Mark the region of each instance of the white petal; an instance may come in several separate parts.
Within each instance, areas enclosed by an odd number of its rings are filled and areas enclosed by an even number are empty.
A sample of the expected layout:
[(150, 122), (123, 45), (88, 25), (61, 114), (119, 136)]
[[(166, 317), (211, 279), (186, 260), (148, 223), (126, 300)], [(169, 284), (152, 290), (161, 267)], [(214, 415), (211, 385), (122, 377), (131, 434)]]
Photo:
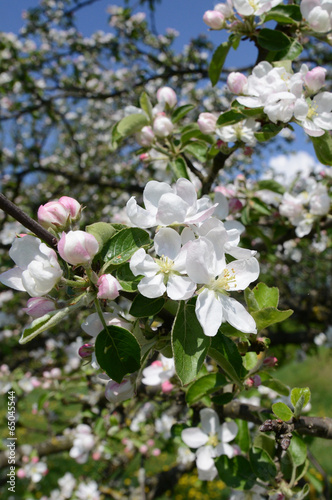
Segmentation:
[(130, 268), (132, 272), (135, 276), (142, 275), (150, 277), (154, 276), (158, 271), (159, 267), (151, 256), (147, 254), (143, 248), (141, 248), (135, 252), (131, 258), (130, 263)]
[(216, 260), (212, 243), (204, 239), (200, 238), (200, 239), (187, 243), (187, 260), (186, 264), (188, 276), (196, 283), (204, 284), (208, 284), (215, 275), (216, 265)]
[(201, 429), (196, 427), (195, 428), (191, 427), (193, 428), (188, 428), (183, 430), (181, 434), (181, 437), (184, 443), (191, 448), (198, 448), (206, 444), (209, 438)]
[(139, 292), (146, 297), (151, 298), (159, 297), (163, 295), (166, 291), (166, 287), (163, 281), (164, 278), (162, 274), (158, 274), (152, 277), (146, 277), (141, 280), (138, 286)]
[(214, 451), (215, 453), (215, 457), (220, 457), (218, 456), (225, 455), (229, 457), (227, 458), (232, 458), (234, 455), (234, 448), (230, 445), (226, 443), (221, 443), (219, 444), (218, 444)]
[(16, 290), (22, 291), (26, 291), (23, 285), (22, 280), (22, 270), (18, 267), (14, 267), (14, 268), (7, 271), (1, 274), (0, 275), (0, 282), (6, 286), (7, 286)]
[(192, 297), (196, 289), (196, 284), (192, 282), (189, 277), (171, 274), (168, 280), (167, 285), (167, 295), (173, 300), (186, 300)]
[(157, 255), (162, 256), (166, 256), (173, 260), (174, 260), (180, 251), (181, 247), (181, 237), (174, 229), (168, 228), (161, 228), (156, 235), (154, 239), (154, 244)]
[(186, 202), (189, 207), (194, 206), (195, 206), (197, 200), (197, 196), (196, 191), (194, 186), (189, 180), (184, 178), (179, 178), (181, 179), (178, 179), (175, 185), (175, 190), (176, 194)]
[(223, 308), (224, 320), (228, 322), (237, 329), (245, 333), (257, 333), (256, 324), (253, 318), (244, 307), (244, 306), (234, 299), (220, 294), (219, 298)]
[(155, 216), (157, 212), (161, 196), (162, 197), (165, 193), (173, 193), (173, 188), (164, 182), (153, 181), (149, 181), (146, 186), (144, 190), (143, 197), (144, 204), (146, 208), (149, 212)]
[(205, 408), (200, 411), (200, 417), (202, 426), (202, 430), (207, 434), (210, 435), (214, 435), (218, 434), (220, 427), (220, 421), (218, 415), (213, 409), (209, 408)]
[(126, 213), (132, 224), (138, 227), (144, 228), (148, 228), (156, 225), (156, 220), (155, 215), (139, 206), (138, 206), (136, 201), (134, 197), (133, 197), (128, 200), (126, 207)]
[(39, 247), (41, 240), (30, 235), (27, 235), (21, 238), (15, 238), (9, 253), (10, 258), (15, 262), (15, 264), (23, 270), (27, 268), (31, 261), (35, 260), (37, 255), (40, 255)]
[(255, 257), (251, 257), (247, 259), (236, 260), (227, 265), (226, 267), (229, 271), (231, 275), (235, 274), (235, 282), (229, 281), (229, 290), (243, 290), (247, 288), (249, 284), (256, 280), (258, 278), (260, 269), (259, 268), (259, 263)]
[(198, 295), (196, 304), (195, 311), (197, 318), (203, 329), (205, 335), (210, 336), (215, 336), (222, 322), (223, 318), (223, 308), (221, 303), (213, 291), (206, 288)]
[(220, 439), (223, 443), (227, 443), (232, 441), (236, 436), (238, 432), (238, 428), (237, 424), (233, 421), (229, 422), (224, 422), (220, 427)]
[(212, 481), (218, 474), (212, 457), (213, 453), (213, 450), (211, 446), (203, 446), (197, 450), (196, 455), (196, 464), (198, 472), (199, 479)]

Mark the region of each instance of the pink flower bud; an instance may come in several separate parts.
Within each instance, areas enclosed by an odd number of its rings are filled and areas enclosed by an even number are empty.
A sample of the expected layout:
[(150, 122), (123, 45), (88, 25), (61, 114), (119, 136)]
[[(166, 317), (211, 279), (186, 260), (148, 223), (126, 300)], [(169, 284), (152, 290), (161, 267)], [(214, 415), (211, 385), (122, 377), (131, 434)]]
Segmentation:
[(97, 282), (98, 291), (97, 298), (100, 299), (104, 299), (113, 300), (119, 296), (119, 292), (122, 288), (118, 281), (115, 277), (110, 274), (105, 274), (100, 276)]
[(215, 132), (217, 119), (213, 114), (209, 113), (200, 113), (199, 117), (197, 122), (200, 130), (203, 134), (212, 134)]
[(241, 73), (237, 72), (233, 72), (228, 75), (227, 82), (228, 87), (231, 92), (235, 94), (242, 94), (244, 91), (247, 85), (247, 80), (246, 76)]
[(161, 115), (158, 115), (155, 119), (153, 124), (153, 128), (155, 135), (161, 138), (168, 137), (173, 131), (174, 126), (170, 119), (165, 116)]
[(152, 450), (152, 455), (156, 457), (160, 455), (161, 454), (161, 450), (157, 448), (156, 448)]
[(70, 231), (67, 233), (63, 232), (61, 238), (58, 243), (58, 251), (63, 260), (73, 265), (82, 265), (91, 261), (98, 252), (99, 248), (98, 242), (93, 235), (83, 231), (77, 230), (79, 231)]
[(147, 162), (151, 159), (150, 158), (149, 154), (145, 153), (144, 153), (140, 155), (139, 158), (142, 162)]
[(92, 354), (94, 351), (94, 347), (92, 344), (86, 343), (79, 348), (78, 353), (80, 357), (84, 359), (89, 358), (91, 358)]
[(229, 201), (229, 209), (230, 213), (235, 213), (240, 211), (243, 207), (243, 205), (241, 201), (237, 198), (231, 198)]
[(150, 126), (144, 126), (140, 132), (136, 134), (136, 139), (137, 141), (141, 146), (148, 147), (154, 142), (155, 136), (154, 132)]
[(209, 10), (205, 12), (203, 16), (203, 20), (207, 26), (214, 30), (219, 30), (223, 28), (225, 24), (225, 17), (221, 12), (214, 10)]
[(161, 384), (161, 389), (163, 393), (168, 393), (172, 391), (174, 387), (174, 386), (168, 379)]
[(269, 367), (273, 367), (277, 364), (278, 360), (277, 358), (273, 356), (268, 356), (270, 357), (266, 357), (263, 362), (263, 365)]
[(245, 382), (245, 384), (249, 387), (259, 387), (257, 386), (261, 385), (261, 377), (259, 375), (255, 375), (252, 377), (248, 378)]
[(120, 384), (112, 380), (109, 381), (106, 387), (105, 392), (105, 396), (107, 400), (114, 404), (118, 404), (126, 400), (131, 398), (134, 394), (134, 387), (130, 379), (124, 378)]
[(154, 446), (155, 442), (155, 441), (154, 439), (150, 439), (147, 441), (147, 445), (150, 447)]
[(19, 469), (18, 469), (16, 473), (18, 478), (23, 479), (21, 478), (25, 478), (26, 474), (25, 470), (21, 468)]
[(306, 73), (304, 78), (304, 82), (310, 92), (314, 93), (318, 92), (325, 84), (325, 78), (327, 70), (324, 68), (319, 66), (314, 68)]
[(142, 454), (146, 454), (148, 450), (148, 449), (147, 445), (141, 445), (139, 449), (139, 452)]
[(73, 198), (67, 196), (63, 196), (57, 201), (60, 203), (69, 211), (71, 219), (75, 221), (79, 219), (82, 209), (82, 207), (78, 201)]
[(41, 317), (50, 312), (56, 309), (55, 305), (53, 301), (44, 297), (32, 297), (27, 302), (27, 307), (22, 309), (33, 318), (37, 318)]
[(169, 108), (173, 108), (177, 103), (177, 98), (176, 94), (172, 88), (166, 86), (158, 89), (156, 94), (158, 103), (168, 105)]
[(66, 228), (70, 214), (66, 207), (57, 201), (52, 201), (40, 206), (37, 213), (38, 221), (43, 227), (47, 229), (51, 227), (58, 229), (62, 229)]

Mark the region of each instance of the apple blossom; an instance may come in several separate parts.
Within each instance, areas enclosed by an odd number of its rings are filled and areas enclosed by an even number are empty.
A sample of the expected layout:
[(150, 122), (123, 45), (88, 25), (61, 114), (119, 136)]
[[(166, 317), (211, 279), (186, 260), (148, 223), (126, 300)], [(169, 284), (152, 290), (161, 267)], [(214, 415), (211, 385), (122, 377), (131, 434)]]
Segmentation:
[(57, 260), (57, 256), (54, 250), (50, 248), (38, 238), (30, 235), (26, 235), (17, 239), (16, 237), (9, 252), (9, 255), (17, 266), (5, 272), (0, 275), (0, 282), (16, 290), (27, 291), (31, 297), (39, 297), (45, 295), (53, 289), (62, 276), (62, 270)]
[(228, 296), (228, 291), (243, 290), (253, 281), (259, 277), (259, 263), (254, 257), (234, 261), (226, 265), (225, 259), (221, 253), (217, 254), (213, 243), (204, 236), (196, 240), (188, 243), (187, 254), (187, 272), (192, 281), (203, 286), (198, 292), (195, 310), (197, 318), (206, 336), (215, 336), (222, 322), (227, 321), (235, 328), (245, 333), (256, 333), (256, 325), (253, 318), (239, 302)]
[(146, 385), (153, 386), (161, 385), (165, 382), (172, 378), (175, 373), (174, 358), (167, 358), (160, 354), (160, 360), (157, 360), (151, 363), (151, 365), (145, 368), (142, 373), (143, 375), (142, 383)]
[(331, 200), (329, 196), (327, 188), (325, 185), (319, 184), (310, 194), (309, 206), (309, 210), (311, 214), (319, 216), (323, 216), (328, 214), (330, 209), (331, 204)]
[(216, 134), (226, 143), (230, 142), (234, 142), (240, 141), (252, 146), (256, 145), (257, 140), (254, 134), (260, 127), (260, 123), (255, 121), (252, 117), (232, 125), (220, 127), (216, 129)]
[(119, 292), (122, 288), (118, 281), (115, 277), (110, 274), (103, 274), (98, 278), (97, 285), (98, 289), (97, 298), (100, 299), (115, 300), (119, 296)]
[(159, 225), (166, 226), (175, 223), (193, 224), (204, 220), (211, 216), (217, 205), (212, 205), (209, 197), (204, 197), (198, 200), (195, 187), (188, 179), (180, 178), (173, 187), (164, 182), (153, 181), (149, 181), (145, 187), (143, 194), (143, 200), (146, 208), (144, 209), (138, 206), (134, 197), (131, 197), (127, 203), (126, 209), (128, 217), (133, 225), (143, 228), (147, 228)]
[(77, 230), (79, 231), (70, 231), (67, 233), (63, 232), (58, 244), (58, 250), (61, 257), (67, 262), (73, 265), (83, 265), (91, 262), (94, 256), (98, 253), (99, 247), (98, 241), (96, 239), (93, 235), (83, 231)]
[(147, 147), (151, 146), (155, 139), (155, 135), (151, 127), (149, 126), (145, 126), (141, 129), (142, 130), (135, 135), (137, 142), (142, 146)]
[(79, 356), (83, 359), (90, 358), (91, 358), (93, 353), (94, 353), (94, 347), (92, 344), (86, 343), (80, 347), (78, 351)]
[(282, 2), (282, 0), (256, 0), (253, 2), (249, 0), (233, 0), (234, 7), (241, 16), (250, 16), (254, 15), (259, 16), (264, 13), (270, 10), (274, 7)]
[(332, 130), (332, 93), (328, 92), (321, 92), (315, 96), (312, 100), (310, 98), (304, 99), (304, 97), (297, 99), (294, 109), (294, 117), (296, 118), (307, 134), (314, 137), (323, 136), (326, 130)]
[(227, 80), (227, 85), (230, 91), (235, 94), (243, 94), (247, 86), (247, 78), (244, 74), (237, 72), (232, 72), (228, 75)]
[(211, 134), (215, 132), (216, 128), (217, 117), (211, 113), (201, 113), (198, 118), (197, 122), (200, 130), (203, 134)]
[(320, 33), (325, 33), (332, 29), (332, 4), (331, 0), (302, 0), (300, 6), (301, 12), (303, 16), (308, 22), (308, 23), (313, 30)]
[(325, 68), (318, 66), (311, 70), (306, 73), (304, 77), (304, 82), (307, 88), (311, 93), (315, 93), (319, 91), (325, 84), (326, 73), (327, 71)]
[(95, 446), (95, 438), (93, 434), (90, 426), (86, 424), (79, 424), (74, 431), (74, 436), (73, 445), (69, 452), (69, 456), (75, 459), (78, 463), (82, 464), (87, 462), (90, 450)]
[(157, 137), (163, 138), (167, 137), (172, 134), (174, 128), (173, 124), (169, 118), (161, 114), (162, 115), (157, 115), (153, 123), (153, 131)]
[(56, 308), (54, 301), (50, 299), (43, 297), (33, 297), (27, 301), (27, 307), (22, 310), (31, 316), (31, 317), (36, 318), (43, 316), (48, 313), (55, 310)]
[(196, 286), (186, 274), (185, 261), (185, 247), (181, 247), (181, 236), (174, 230), (170, 228), (161, 228), (156, 235), (154, 241), (156, 252), (161, 258), (153, 258), (142, 248), (136, 251), (133, 255), (130, 261), (130, 269), (135, 276), (142, 275), (144, 276), (138, 285), (138, 289), (141, 294), (147, 297), (152, 298), (161, 296), (166, 292), (169, 297), (174, 300), (185, 300), (191, 297), (194, 293)]
[(176, 94), (172, 88), (166, 86), (158, 89), (156, 94), (157, 100), (159, 104), (167, 105), (170, 108), (174, 108), (177, 103), (177, 98)]
[(65, 230), (71, 222), (77, 220), (81, 213), (82, 208), (80, 204), (74, 198), (63, 196), (59, 200), (51, 201), (45, 204), (40, 206), (37, 213), (38, 221), (41, 225), (47, 229), (51, 227), (55, 229), (61, 229)]
[(203, 20), (211, 29), (215, 30), (219, 30), (225, 27), (225, 19), (224, 15), (220, 12), (215, 10), (209, 10), (205, 12), (203, 16)]
[(196, 463), (199, 479), (212, 481), (218, 475), (213, 459), (222, 455), (226, 455), (231, 459), (235, 454), (233, 447), (229, 444), (236, 436), (239, 428), (235, 422), (226, 422), (221, 425), (218, 415), (212, 408), (205, 408), (200, 411), (201, 428), (197, 427), (186, 428), (181, 432), (181, 437), (185, 444), (191, 448), (197, 448), (196, 455)]
[(134, 386), (129, 378), (124, 378), (120, 384), (112, 380), (109, 381), (106, 387), (105, 392), (105, 396), (107, 400), (114, 404), (118, 404), (124, 401), (133, 397), (134, 393)]

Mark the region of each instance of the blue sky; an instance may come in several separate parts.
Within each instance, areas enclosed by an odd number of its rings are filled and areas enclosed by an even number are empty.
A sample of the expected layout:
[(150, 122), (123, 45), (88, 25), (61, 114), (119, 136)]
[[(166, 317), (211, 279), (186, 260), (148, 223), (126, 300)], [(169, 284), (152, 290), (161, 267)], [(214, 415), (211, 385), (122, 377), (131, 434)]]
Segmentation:
[[(167, 27), (175, 28), (180, 34), (176, 44), (176, 49), (180, 51), (187, 42), (199, 33), (205, 33), (214, 44), (218, 45), (227, 39), (227, 33), (222, 31), (209, 31), (202, 19), (205, 10), (213, 9), (214, 1), (200, 0), (164, 0), (156, 7), (155, 22), (158, 33), (163, 33)], [(118, 0), (99, 0), (94, 4), (84, 8), (80, 13), (78, 20), (78, 25), (83, 34), (87, 36), (97, 30), (103, 30), (107, 32), (110, 28), (107, 22), (109, 16), (106, 11), (107, 7), (111, 5), (124, 5), (124, 1)], [(0, 31), (11, 31), (17, 33), (24, 23), (22, 16), (22, 10), (39, 5), (38, 0), (0, 0)], [(230, 51), (225, 66), (229, 68), (254, 63), (256, 56), (256, 50), (250, 43), (241, 44), (237, 51)], [(300, 127), (295, 126), (297, 138), (291, 147), (300, 150), (304, 150), (314, 155), (312, 144), (306, 140), (306, 136)], [(148, 11), (145, 7), (145, 12), (149, 15)], [(144, 10), (141, 6), (138, 10)]]

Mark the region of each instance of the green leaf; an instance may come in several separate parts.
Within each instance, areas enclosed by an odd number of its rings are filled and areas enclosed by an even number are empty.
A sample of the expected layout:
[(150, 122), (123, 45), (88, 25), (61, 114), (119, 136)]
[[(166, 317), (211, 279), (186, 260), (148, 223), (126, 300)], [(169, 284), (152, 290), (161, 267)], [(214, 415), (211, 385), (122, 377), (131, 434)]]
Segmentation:
[(210, 79), (213, 87), (216, 85), (218, 81), (224, 64), (229, 51), (232, 45), (229, 41), (228, 41), (221, 44), (216, 50), (213, 55), (209, 66), (208, 73)]
[(106, 372), (109, 377), (119, 383), (120, 383), (125, 375), (137, 371), (140, 367), (140, 348), (138, 343), (134, 336), (126, 329), (112, 325), (101, 331), (96, 338), (95, 347), (95, 352), (97, 361), (101, 368)]
[(153, 107), (149, 98), (146, 92), (142, 92), (139, 99), (141, 108), (146, 114), (149, 118), (152, 123), (153, 120)]
[(191, 104), (187, 104), (182, 106), (181, 106), (174, 110), (174, 111), (172, 114), (171, 119), (173, 123), (176, 123), (189, 113), (189, 112), (195, 108), (195, 106)]
[(248, 490), (252, 488), (256, 481), (256, 476), (252, 469), (250, 464), (248, 460), (241, 456), (236, 456), (230, 460), (226, 455), (221, 455), (215, 463), (220, 478), (228, 487), (241, 489), (242, 490)]
[[(186, 402), (190, 405), (200, 400), (204, 395), (209, 394), (216, 391), (221, 387), (228, 383), (226, 379), (222, 374), (218, 373), (211, 373), (201, 377), (192, 384), (189, 388), (186, 394)], [(231, 400), (234, 395), (231, 395)]]
[(247, 372), (243, 366), (242, 362), (242, 358), (235, 343), (230, 339), (224, 335), (219, 330), (216, 336), (211, 338), (211, 346), (209, 350), (209, 354), (219, 365), (224, 371), (231, 381), (235, 383), (241, 387), (243, 378)]
[(189, 177), (185, 160), (181, 157), (177, 157), (177, 158), (169, 163), (171, 169), (176, 179), (183, 178), (185, 178), (189, 180)]
[(249, 288), (248, 288), (244, 291), (244, 295), (245, 299), (249, 312), (250, 313), (251, 313), (260, 309), (260, 307), (253, 291)]
[(292, 461), (295, 467), (299, 467), (300, 466), (306, 461), (307, 457), (307, 447), (306, 445), (300, 437), (295, 434), (293, 434), (288, 451), (291, 455)]
[(117, 230), (112, 224), (104, 222), (98, 222), (93, 224), (92, 224), (85, 227), (86, 232), (93, 235), (97, 240), (99, 244), (99, 252), (102, 248), (107, 242), (117, 231)]
[(268, 453), (264, 449), (258, 448), (252, 448), (249, 453), (250, 462), (253, 470), (258, 478), (265, 482), (270, 482), (275, 479), (277, 472), (276, 467), (272, 459)]
[(269, 373), (265, 372), (260, 372), (261, 382), (262, 385), (269, 388), (274, 391), (284, 396), (289, 396), (290, 389), (289, 391), (289, 389), (284, 383), (279, 380), (272, 377)]
[(138, 283), (140, 282), (141, 278), (141, 276), (135, 276), (131, 271), (129, 265), (129, 263), (126, 263), (122, 265), (117, 267), (116, 272), (116, 278), (119, 282), (123, 290), (129, 292), (133, 292), (137, 290)]
[(280, 419), (286, 422), (290, 420), (291, 420), (294, 415), (290, 408), (284, 403), (280, 402), (278, 403), (274, 403), (272, 406), (272, 410), (275, 415)]
[(299, 401), (302, 401), (302, 407), (300, 410), (304, 407), (310, 402), (311, 396), (311, 392), (309, 387), (304, 387), (306, 388), (293, 388), (291, 391), (291, 402), (294, 408), (298, 405)]
[(293, 310), (289, 310), (281, 311), (276, 308), (272, 307), (268, 307), (251, 313), (256, 322), (257, 330), (260, 331), (269, 326), (276, 323), (283, 321), (292, 315)]
[(310, 136), (312, 142), (318, 159), (322, 164), (332, 166), (332, 137), (327, 130), (322, 136), (318, 137), (314, 137)]
[(242, 358), (244, 367), (249, 371), (253, 369), (257, 364), (258, 359), (258, 355), (254, 352), (247, 352)]
[(110, 264), (115, 265), (122, 264), (130, 259), (133, 254), (140, 248), (147, 248), (151, 245), (151, 241), (147, 232), (140, 228), (125, 228), (114, 235), (106, 246), (104, 261)]
[(268, 179), (270, 180), (261, 180), (257, 182), (257, 186), (259, 190), (263, 190), (266, 189), (275, 192), (279, 194), (284, 194), (285, 190), (284, 186), (283, 186), (278, 182), (272, 179)]
[(219, 117), (217, 121), (217, 125), (220, 126), (225, 126), (232, 125), (246, 119), (246, 116), (239, 112), (234, 110), (230, 110), (221, 114)]
[(235, 394), (228, 392), (226, 393), (225, 393), (212, 397), (212, 402), (217, 405), (223, 405), (227, 404), (233, 400)]
[(193, 139), (199, 139), (211, 145), (215, 143), (215, 140), (213, 136), (204, 134), (200, 131), (197, 124), (196, 123), (197, 126), (183, 132), (181, 136), (181, 143), (183, 146), (185, 145)]
[(159, 312), (163, 307), (165, 303), (165, 299), (162, 297), (153, 298), (153, 299), (145, 297), (139, 293), (134, 299), (130, 308), (129, 312), (132, 316), (140, 318), (141, 317), (148, 317), (153, 316)]
[(263, 142), (267, 141), (276, 136), (285, 126), (283, 125), (278, 125), (271, 123), (263, 125), (255, 134), (254, 134), (258, 141)]
[(207, 149), (207, 145), (204, 143), (196, 141), (192, 141), (194, 142), (191, 142), (185, 146), (185, 151), (190, 153), (191, 154), (201, 162), (203, 163), (206, 162)]
[(34, 319), (31, 324), (23, 330), (21, 337), (19, 341), (20, 344), (25, 344), (30, 341), (38, 335), (43, 332), (53, 327), (59, 323), (63, 321), (66, 316), (78, 308), (82, 308), (82, 304), (84, 305), (88, 300), (88, 295), (84, 294), (80, 300), (75, 303), (60, 310), (50, 312), (41, 317)]
[(183, 385), (187, 384), (194, 380), (198, 373), (203, 363), (209, 347), (210, 340), (204, 333), (197, 319), (195, 312), (195, 306), (191, 304), (186, 304), (183, 300), (179, 304), (178, 311), (172, 329), (172, 342), (175, 366), (175, 370)]
[(283, 32), (270, 29), (264, 28), (260, 30), (258, 36), (258, 40), (257, 38), (258, 43), (261, 47), (271, 51), (278, 51), (287, 49), (291, 44), (291, 40)]
[(297, 40), (293, 40), (290, 45), (290, 46), (283, 50), (276, 52), (271, 52), (269, 53), (267, 58), (270, 62), (274, 61), (287, 60), (292, 61), (298, 57), (302, 52), (303, 51), (303, 47)]
[(236, 437), (236, 441), (239, 446), (244, 453), (248, 453), (250, 446), (250, 437), (248, 423), (247, 421), (239, 419), (236, 419), (235, 421), (238, 427), (238, 432)]
[(256, 285), (252, 291), (253, 291), (256, 300), (259, 306), (259, 309), (263, 309), (267, 307), (277, 307), (279, 302), (279, 291), (277, 287), (269, 287), (264, 283), (261, 282)]
[(117, 133), (123, 138), (127, 137), (135, 133), (140, 131), (143, 127), (149, 124), (149, 121), (145, 113), (136, 113), (125, 117), (117, 124)]
[(258, 213), (264, 215), (271, 215), (272, 211), (272, 210), (268, 205), (258, 198), (254, 197), (250, 199), (249, 203), (250, 207)]
[(302, 15), (299, 6), (295, 5), (280, 5), (275, 7), (268, 11), (264, 18), (264, 22), (272, 20), (282, 24), (298, 24), (298, 22), (302, 21)]
[(273, 438), (269, 436), (264, 433), (259, 433), (255, 435), (253, 445), (256, 449), (257, 448), (263, 449), (266, 453), (268, 453), (272, 460), (274, 458), (276, 449), (275, 446), (275, 438)]

